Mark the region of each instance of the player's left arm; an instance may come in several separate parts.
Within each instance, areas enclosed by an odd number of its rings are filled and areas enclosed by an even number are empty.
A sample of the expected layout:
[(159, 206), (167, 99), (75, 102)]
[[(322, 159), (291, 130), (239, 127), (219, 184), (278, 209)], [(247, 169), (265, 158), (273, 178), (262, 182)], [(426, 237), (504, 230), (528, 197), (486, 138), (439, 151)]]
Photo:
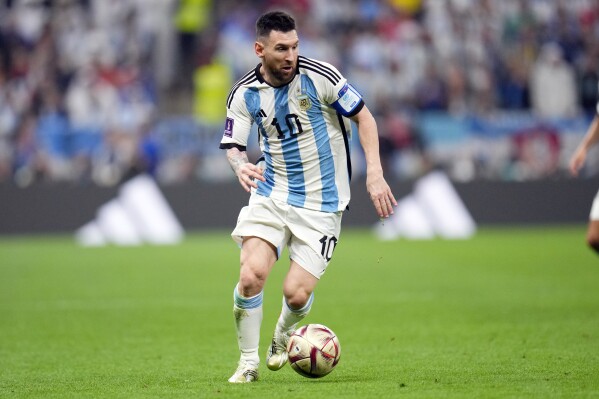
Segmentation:
[(383, 171), (380, 159), (379, 150), (378, 132), (376, 122), (373, 116), (367, 107), (363, 106), (361, 110), (350, 119), (355, 122), (358, 128), (358, 133), (361, 145), (364, 151), (366, 161), (367, 173), (366, 186), (371, 199), (376, 210), (380, 218), (386, 218), (393, 214), (393, 207), (397, 206), (397, 202), (392, 192), (383, 175)]
[[(321, 88), (324, 101), (329, 104), (339, 113), (355, 122), (358, 128), (359, 139), (365, 154), (367, 169), (367, 178), (366, 183), (368, 192), (379, 217), (386, 218), (393, 214), (393, 207), (397, 205), (395, 198), (389, 186), (383, 176), (383, 171), (380, 159), (379, 150), (378, 132), (376, 122), (371, 113), (365, 105), (360, 94), (339, 72), (335, 67), (327, 63), (317, 62), (320, 69), (329, 72), (325, 75), (314, 76), (320, 81), (319, 87)], [(331, 77), (338, 77), (336, 81)], [(312, 59), (310, 62), (315, 63)]]

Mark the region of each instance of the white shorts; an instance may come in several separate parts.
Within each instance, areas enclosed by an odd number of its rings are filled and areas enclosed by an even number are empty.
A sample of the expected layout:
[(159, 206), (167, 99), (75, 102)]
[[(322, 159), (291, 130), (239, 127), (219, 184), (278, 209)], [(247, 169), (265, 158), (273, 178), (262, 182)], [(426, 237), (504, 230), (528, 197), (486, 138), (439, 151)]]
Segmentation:
[(590, 214), (590, 220), (599, 220), (599, 191), (594, 198), (591, 209)]
[(250, 198), (249, 204), (241, 209), (236, 226), (231, 236), (241, 247), (243, 237), (255, 236), (263, 239), (272, 244), (277, 250), (277, 258), (286, 244), (288, 246), (290, 258), (318, 279), (323, 275), (331, 259), (340, 234), (342, 212), (328, 213), (297, 207), (253, 193)]

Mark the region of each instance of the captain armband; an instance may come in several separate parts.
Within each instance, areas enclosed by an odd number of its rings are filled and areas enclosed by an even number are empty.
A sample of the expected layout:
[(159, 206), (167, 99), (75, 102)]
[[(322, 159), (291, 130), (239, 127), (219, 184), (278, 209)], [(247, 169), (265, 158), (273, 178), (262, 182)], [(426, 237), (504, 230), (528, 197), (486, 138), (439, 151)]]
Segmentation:
[(357, 114), (361, 110), (364, 105), (361, 94), (350, 84), (346, 83), (339, 92), (337, 101), (331, 104), (340, 114), (346, 117), (351, 117)]

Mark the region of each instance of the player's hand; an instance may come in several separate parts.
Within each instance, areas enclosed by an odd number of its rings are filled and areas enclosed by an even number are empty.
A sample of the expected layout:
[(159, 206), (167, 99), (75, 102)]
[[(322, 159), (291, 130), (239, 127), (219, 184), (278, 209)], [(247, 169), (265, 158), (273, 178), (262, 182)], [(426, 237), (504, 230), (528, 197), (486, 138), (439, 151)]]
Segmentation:
[(381, 173), (375, 174), (368, 174), (366, 182), (368, 192), (375, 208), (379, 218), (387, 218), (394, 213), (393, 207), (397, 206), (397, 202), (390, 188)]
[(252, 188), (257, 188), (256, 179), (264, 182), (265, 180), (264, 175), (263, 177), (264, 170), (258, 166), (254, 164), (250, 163), (245, 163), (237, 168), (237, 176), (240, 183), (246, 192), (250, 192)]
[(574, 176), (578, 176), (578, 173), (584, 164), (586, 159), (586, 150), (583, 148), (579, 148), (572, 157), (570, 161), (569, 166), (570, 173)]

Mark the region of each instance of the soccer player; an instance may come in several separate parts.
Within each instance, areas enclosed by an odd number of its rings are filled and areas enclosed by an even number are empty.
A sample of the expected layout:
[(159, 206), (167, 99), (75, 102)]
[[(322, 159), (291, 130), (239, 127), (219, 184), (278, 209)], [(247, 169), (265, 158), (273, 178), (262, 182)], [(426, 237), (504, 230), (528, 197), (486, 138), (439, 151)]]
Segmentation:
[[(242, 187), (251, 194), (248, 205), (241, 209), (232, 237), (241, 247), (239, 281), (234, 290), (234, 313), (240, 357), (237, 369), (228, 381), (234, 383), (252, 382), (258, 379), (259, 356), (258, 352), (264, 283), (286, 244), (289, 250), (290, 266), (283, 283), (283, 299), (282, 308), (266, 358), (268, 369), (279, 370), (287, 361), (286, 343), (297, 325), (310, 311), (314, 297), (313, 292), (331, 259), (339, 239), (342, 214), (350, 200), (350, 119), (356, 123), (367, 166), (367, 190), (380, 218), (390, 217), (397, 203), (383, 175), (379, 154), (377, 125), (360, 95), (332, 65), (298, 55), (299, 41), (294, 19), (286, 13), (276, 11), (264, 14), (257, 20), (255, 50), (262, 63), (242, 77), (232, 88), (226, 101), (227, 115), (220, 148), (226, 150), (228, 160)], [(260, 166), (249, 162), (246, 152), (248, 135), (253, 122), (257, 125), (263, 158)]]
[[(585, 163), (588, 150), (596, 143), (599, 141), (599, 103), (598, 105), (598, 114), (596, 114), (580, 144), (570, 160), (570, 171), (573, 176), (577, 176), (579, 171)], [(599, 254), (599, 191), (593, 201), (590, 213), (587, 234), (587, 242), (590, 247)]]

